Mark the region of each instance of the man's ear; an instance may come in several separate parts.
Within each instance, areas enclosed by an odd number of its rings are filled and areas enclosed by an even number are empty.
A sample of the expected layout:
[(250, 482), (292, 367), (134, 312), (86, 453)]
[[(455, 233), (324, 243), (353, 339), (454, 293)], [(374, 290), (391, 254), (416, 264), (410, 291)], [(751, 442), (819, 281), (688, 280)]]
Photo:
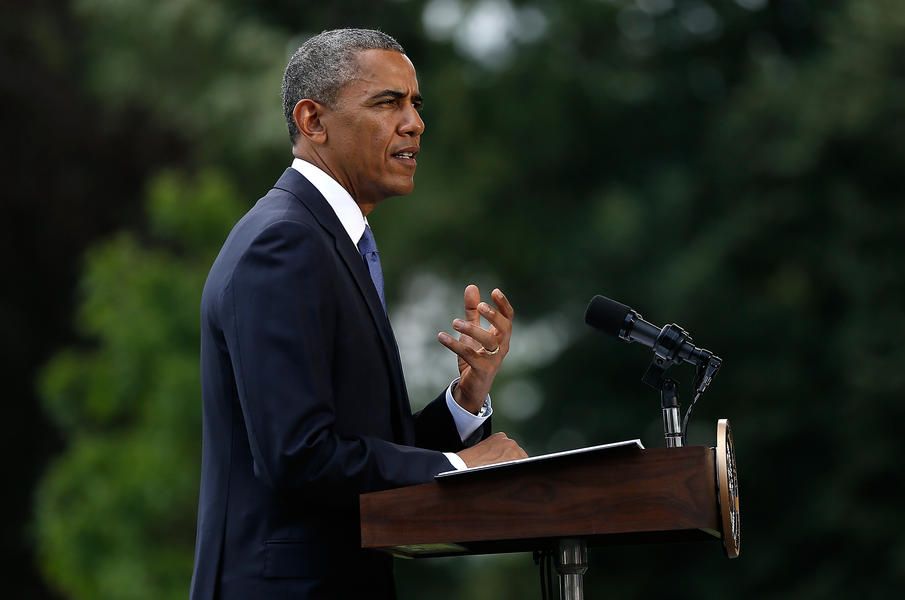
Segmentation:
[(300, 134), (315, 144), (322, 144), (326, 142), (327, 138), (327, 132), (321, 118), (323, 113), (324, 106), (310, 99), (302, 99), (293, 107), (293, 119)]

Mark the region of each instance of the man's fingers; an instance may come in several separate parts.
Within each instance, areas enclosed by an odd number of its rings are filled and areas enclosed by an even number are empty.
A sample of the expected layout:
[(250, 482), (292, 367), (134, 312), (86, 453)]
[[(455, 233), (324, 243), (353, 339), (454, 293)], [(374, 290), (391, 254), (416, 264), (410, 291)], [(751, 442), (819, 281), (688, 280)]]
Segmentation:
[(478, 307), (480, 314), (500, 332), (507, 333), (511, 331), (512, 325), (511, 320), (504, 315), (501, 311), (495, 310), (488, 304), (485, 302), (481, 302)]
[(445, 332), (440, 332), (437, 337), (438, 341), (456, 354), (472, 367), (476, 369), (480, 368), (480, 363), (481, 355), (476, 350), (465, 343), (455, 339)]
[(506, 296), (498, 287), (491, 292), (491, 296), (500, 311), (507, 319), (512, 320), (514, 317), (514, 309)]
[(481, 343), (470, 336), (461, 332), (459, 336), (459, 341), (477, 351), (482, 347)]
[(465, 320), (471, 323), (480, 324), (480, 314), (478, 310), (478, 305), (480, 302), (480, 291), (478, 287), (472, 283), (465, 287), (464, 296)]
[(474, 324), (466, 322), (460, 319), (453, 320), (453, 328), (465, 336), (470, 337), (486, 349), (492, 351), (499, 347), (500, 342), (493, 334), (482, 328)]

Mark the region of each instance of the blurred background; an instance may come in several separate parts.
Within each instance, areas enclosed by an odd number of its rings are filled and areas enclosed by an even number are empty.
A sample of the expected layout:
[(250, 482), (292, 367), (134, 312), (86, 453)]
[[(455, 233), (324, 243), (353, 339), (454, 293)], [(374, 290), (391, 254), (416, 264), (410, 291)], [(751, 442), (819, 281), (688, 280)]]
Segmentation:
[[(307, 36), (345, 25), (381, 28), (400, 40), (418, 69), (427, 126), (414, 195), (385, 203), (370, 219), (380, 242), (391, 311), (416, 409), (455, 373), (455, 360), (433, 340), (460, 310), (462, 288), (469, 282), (505, 290), (518, 311), (512, 350), (494, 392), (495, 424), (536, 453), (639, 437), (649, 448), (663, 445), (657, 394), (639, 383), (649, 353), (590, 331), (582, 322), (586, 302), (597, 292), (625, 302), (657, 324), (676, 321), (725, 360), (723, 370), (694, 412), (688, 443), (714, 445), (717, 418), (732, 419), (741, 485), (742, 557), (728, 562), (717, 544), (593, 548), (587, 586), (589, 598), (816, 598), (887, 597), (905, 585), (901, 461), (905, 415), (905, 203), (905, 9), (896, 0), (415, 0), (338, 2), (162, 0), (3, 0), (0, 10), (0, 164), (4, 173), (0, 233), (0, 378), (4, 387), (2, 571), (4, 597), (38, 599), (185, 599), (191, 574), (200, 456), (197, 308), (206, 271), (233, 222), (264, 193), (291, 161), (278, 90), (286, 59)], [(537, 574), (529, 554), (397, 562), (401, 598), (539, 598)], [(676, 369), (686, 406), (693, 373), (688, 366)]]

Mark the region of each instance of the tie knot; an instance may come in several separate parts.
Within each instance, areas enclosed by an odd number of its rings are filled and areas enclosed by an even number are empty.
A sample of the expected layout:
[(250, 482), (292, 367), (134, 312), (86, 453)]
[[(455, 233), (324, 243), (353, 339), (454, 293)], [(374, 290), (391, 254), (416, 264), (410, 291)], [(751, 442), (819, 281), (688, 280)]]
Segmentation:
[(367, 256), (373, 253), (377, 253), (378, 252), (375, 238), (369, 226), (366, 226), (363, 234), (357, 245), (362, 256)]

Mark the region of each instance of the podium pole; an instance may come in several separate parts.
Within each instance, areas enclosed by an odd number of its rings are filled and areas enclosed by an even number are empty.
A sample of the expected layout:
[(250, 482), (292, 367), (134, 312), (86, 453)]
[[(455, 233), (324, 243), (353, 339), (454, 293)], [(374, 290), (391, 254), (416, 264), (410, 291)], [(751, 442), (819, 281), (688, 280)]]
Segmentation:
[(556, 557), (556, 569), (560, 578), (560, 600), (584, 600), (583, 577), (588, 568), (588, 560), (587, 545), (584, 539), (572, 538), (564, 538), (559, 540), (559, 545)]

